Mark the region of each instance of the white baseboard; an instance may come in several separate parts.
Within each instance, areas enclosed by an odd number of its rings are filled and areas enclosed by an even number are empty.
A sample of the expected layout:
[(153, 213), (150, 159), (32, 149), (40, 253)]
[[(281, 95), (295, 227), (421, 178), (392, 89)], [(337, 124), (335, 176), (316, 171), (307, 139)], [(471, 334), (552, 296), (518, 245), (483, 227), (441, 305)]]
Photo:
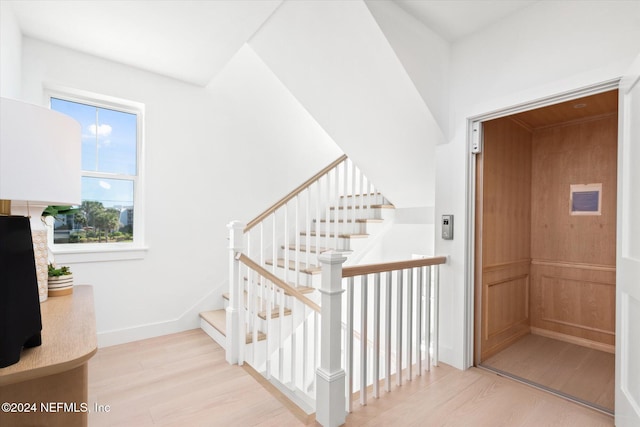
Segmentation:
[(459, 364), (455, 362), (453, 355), (453, 349), (454, 348), (440, 345), (438, 349), (438, 356), (439, 362), (441, 362), (456, 368), (459, 369), (464, 369), (463, 367), (459, 366)]
[(200, 327), (200, 320), (199, 313), (208, 310), (215, 309), (214, 305), (221, 294), (218, 288), (209, 292), (201, 298), (181, 315), (176, 318), (164, 321), (135, 326), (116, 330), (104, 331), (98, 331), (97, 335), (98, 343), (98, 347), (106, 347), (155, 337), (184, 331), (192, 329), (196, 329)]

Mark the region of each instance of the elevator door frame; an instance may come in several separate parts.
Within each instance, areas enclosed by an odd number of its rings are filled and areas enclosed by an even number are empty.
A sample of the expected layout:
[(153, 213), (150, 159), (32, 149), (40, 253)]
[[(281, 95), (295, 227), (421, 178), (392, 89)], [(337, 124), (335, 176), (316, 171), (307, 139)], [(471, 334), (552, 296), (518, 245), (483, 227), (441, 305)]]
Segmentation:
[(481, 303), (476, 296), (476, 285), (481, 288), (482, 278), (481, 268), (476, 272), (477, 265), (481, 265), (481, 248), (477, 248), (476, 235), (478, 228), (477, 221), (479, 217), (476, 211), (477, 177), (477, 170), (476, 153), (474, 153), (474, 145), (482, 148), (482, 123), (491, 120), (583, 97), (617, 89), (619, 85), (619, 78), (586, 87), (558, 94), (529, 102), (508, 107), (472, 117), (467, 120), (467, 194), (466, 207), (468, 214), (466, 228), (467, 232), (465, 253), (467, 262), (465, 278), (466, 284), (466, 337), (467, 350), (465, 354), (465, 366), (477, 366), (481, 363), (480, 356), (480, 339), (482, 315)]

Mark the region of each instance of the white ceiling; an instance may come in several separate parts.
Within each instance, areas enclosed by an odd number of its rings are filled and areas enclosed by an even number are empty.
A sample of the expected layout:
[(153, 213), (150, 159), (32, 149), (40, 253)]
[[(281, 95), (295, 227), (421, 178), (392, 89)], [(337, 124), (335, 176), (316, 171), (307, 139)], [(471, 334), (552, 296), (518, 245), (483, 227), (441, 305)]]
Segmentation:
[(534, 3), (534, 0), (425, 0), (393, 0), (404, 10), (418, 19), (449, 42), (454, 42), (489, 26), (513, 13)]
[[(117, 1), (111, 0), (75, 1), (50, 0), (46, 1), (10, 1), (24, 35), (133, 66), (201, 86), (206, 85), (277, 8), (283, 0), (194, 0)], [(536, 1), (506, 0), (394, 0), (400, 7), (418, 19), (449, 42), (454, 42), (490, 25)]]

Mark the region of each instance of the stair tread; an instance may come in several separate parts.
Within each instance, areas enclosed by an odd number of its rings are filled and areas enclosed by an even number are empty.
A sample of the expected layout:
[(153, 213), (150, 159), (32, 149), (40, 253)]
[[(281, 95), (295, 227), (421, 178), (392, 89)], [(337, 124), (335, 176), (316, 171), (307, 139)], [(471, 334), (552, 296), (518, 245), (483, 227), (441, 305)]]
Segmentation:
[[(289, 282), (288, 284), (294, 288), (299, 292), (305, 294), (310, 293), (315, 291), (315, 288), (308, 286), (300, 285), (293, 282)], [(285, 291), (285, 295), (289, 296), (289, 293)], [(246, 276), (244, 279), (246, 282), (248, 279)]]
[[(280, 316), (280, 311), (279, 306), (275, 306), (271, 311), (271, 319), (279, 318)], [(267, 318), (267, 312), (268, 311), (264, 310), (258, 313), (258, 317), (264, 320), (268, 319)], [(288, 316), (291, 315), (291, 309), (286, 307), (284, 309), (284, 316)]]
[[(342, 233), (337, 235), (340, 238), (367, 238), (369, 235), (365, 233)], [(317, 232), (311, 232), (310, 231), (309, 236), (316, 237), (327, 237), (327, 233), (322, 233), (318, 234)], [(301, 232), (300, 235), (303, 236), (307, 236), (307, 232)], [(335, 238), (335, 234), (329, 234), (330, 239), (331, 238)]]
[(382, 208), (383, 209), (395, 209), (394, 205), (388, 204), (373, 204), (375, 205), (363, 206), (365, 207), (357, 206), (345, 206), (347, 207), (342, 206), (338, 206), (338, 207), (334, 206), (330, 207), (330, 210), (334, 210), (339, 209), (337, 210), (350, 209), (365, 209), (369, 208), (376, 209)]
[[(200, 317), (221, 333), (222, 335), (226, 337), (226, 309), (220, 309), (200, 313)], [(261, 331), (258, 331), (258, 341), (266, 340), (266, 334)], [(251, 333), (247, 333), (246, 340), (245, 342), (248, 344), (252, 343), (253, 337)]]
[[(361, 218), (355, 220), (355, 223), (379, 223), (384, 222), (384, 219), (376, 218)], [(331, 220), (327, 221), (326, 219), (321, 219), (319, 222), (322, 223), (330, 222), (335, 224), (336, 220)], [(336, 222), (340, 223), (344, 223), (345, 221), (341, 219), (340, 219)], [(354, 221), (350, 219), (349, 219), (345, 222), (349, 223), (353, 223)], [(314, 222), (318, 222), (318, 221), (319, 220), (314, 220)]]
[[(319, 274), (322, 268), (314, 266), (308, 267), (305, 263), (299, 262), (298, 267), (299, 272), (307, 274)], [(283, 268), (285, 264), (285, 260), (282, 258), (277, 258), (277, 266)], [(289, 260), (289, 270), (295, 270), (296, 264), (294, 260)], [(265, 264), (269, 265), (273, 265), (273, 260), (265, 260)]]
[[(267, 311), (264, 307), (264, 305), (258, 297), (258, 303), (260, 310), (257, 315), (265, 321), (267, 316)], [(271, 318), (278, 318), (280, 314), (279, 306), (275, 305), (271, 312)], [(291, 309), (286, 307), (284, 309), (284, 315), (287, 316), (291, 314)], [(244, 304), (246, 309), (247, 304), (247, 300), (248, 296), (246, 290), (244, 293)], [(225, 291), (222, 295), (224, 299), (229, 300), (229, 293)]]
[(340, 196), (340, 198), (349, 198), (358, 197), (377, 196), (382, 196), (382, 193), (380, 192), (370, 192), (368, 193), (359, 194), (347, 195), (346, 196), (344, 195)]
[(226, 309), (221, 309), (219, 310), (214, 310), (200, 313), (200, 317), (207, 322), (217, 330), (223, 335), (226, 336)]
[[(298, 250), (301, 252), (320, 253), (325, 252), (331, 250), (330, 248), (325, 248), (323, 247), (319, 248), (316, 246), (309, 246), (309, 250), (307, 250), (308, 246), (306, 245), (299, 245)], [(296, 250), (296, 248), (295, 244), (289, 244), (288, 246), (282, 245), (281, 246), (282, 249)]]

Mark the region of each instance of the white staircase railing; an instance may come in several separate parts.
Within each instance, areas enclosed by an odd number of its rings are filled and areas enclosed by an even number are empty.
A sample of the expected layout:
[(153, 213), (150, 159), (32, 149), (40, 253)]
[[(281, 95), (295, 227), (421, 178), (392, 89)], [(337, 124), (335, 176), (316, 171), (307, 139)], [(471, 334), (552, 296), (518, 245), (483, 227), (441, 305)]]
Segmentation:
[(317, 255), (326, 250), (333, 249), (348, 250), (343, 237), (356, 234), (362, 219), (360, 213), (371, 207), (388, 205), (388, 202), (347, 156), (343, 155), (327, 166), (247, 224), (244, 229), (245, 253), (263, 267), (270, 265), (271, 272), (277, 272), (279, 258), (284, 269), (281, 278), (288, 283), (302, 284), (301, 273), (313, 268), (319, 268)]
[(266, 377), (276, 383), (282, 391), (287, 392), (295, 402), (309, 413), (315, 412), (315, 373), (318, 358), (319, 318), (321, 310), (319, 305), (243, 254), (237, 252), (236, 259), (245, 271), (254, 273), (256, 286), (254, 292), (247, 295), (247, 329), (246, 342), (251, 344), (245, 346), (240, 358)]
[[(394, 376), (396, 385), (409, 381), (437, 362), (438, 265), (446, 262), (444, 257), (362, 266), (343, 267), (349, 247), (347, 237), (358, 232), (363, 213), (389, 204), (347, 157), (342, 156), (246, 225), (237, 221), (230, 223), (230, 270), (229, 303), (226, 310), (226, 358), (229, 363), (248, 364), (262, 374), (309, 414), (316, 412), (316, 421), (324, 426), (340, 426), (352, 408), (353, 397), (359, 394), (360, 404), (366, 404), (369, 391), (375, 399), (380, 396), (380, 384), (389, 392)], [(321, 283), (312, 287), (301, 281), (301, 276), (321, 271)]]
[[(420, 375), (432, 365), (438, 365), (438, 325), (439, 265), (446, 262), (446, 257), (431, 257), (413, 260), (347, 267), (342, 270), (343, 286), (346, 290), (346, 310), (347, 316), (345, 364), (349, 381), (347, 396), (351, 396), (354, 390), (359, 390), (359, 400), (362, 405), (366, 405), (368, 388), (372, 385), (373, 397), (378, 398), (380, 382), (384, 382), (384, 390), (390, 392), (393, 375), (397, 386)], [(354, 348), (354, 336), (358, 331), (360, 347)], [(359, 370), (352, 367), (359, 356)], [(347, 411), (351, 409), (351, 400), (347, 399)], [(360, 315), (354, 319), (354, 314)]]
[[(415, 378), (438, 363), (438, 324), (439, 265), (447, 260), (443, 256), (380, 264), (342, 267), (346, 258), (341, 252), (329, 251), (318, 256), (322, 267), (319, 304), (238, 251), (232, 257), (234, 276), (227, 316), (227, 360), (231, 363), (247, 363), (277, 386), (307, 413), (316, 413), (316, 421), (323, 426), (338, 426), (344, 423), (347, 413), (352, 411), (353, 400), (358, 395), (361, 406), (366, 404), (370, 392), (373, 398), (380, 397), (382, 388), (387, 392)], [(247, 282), (255, 283), (244, 292)], [(237, 323), (230, 319), (238, 313)], [(242, 230), (242, 224), (236, 224), (236, 230)]]

